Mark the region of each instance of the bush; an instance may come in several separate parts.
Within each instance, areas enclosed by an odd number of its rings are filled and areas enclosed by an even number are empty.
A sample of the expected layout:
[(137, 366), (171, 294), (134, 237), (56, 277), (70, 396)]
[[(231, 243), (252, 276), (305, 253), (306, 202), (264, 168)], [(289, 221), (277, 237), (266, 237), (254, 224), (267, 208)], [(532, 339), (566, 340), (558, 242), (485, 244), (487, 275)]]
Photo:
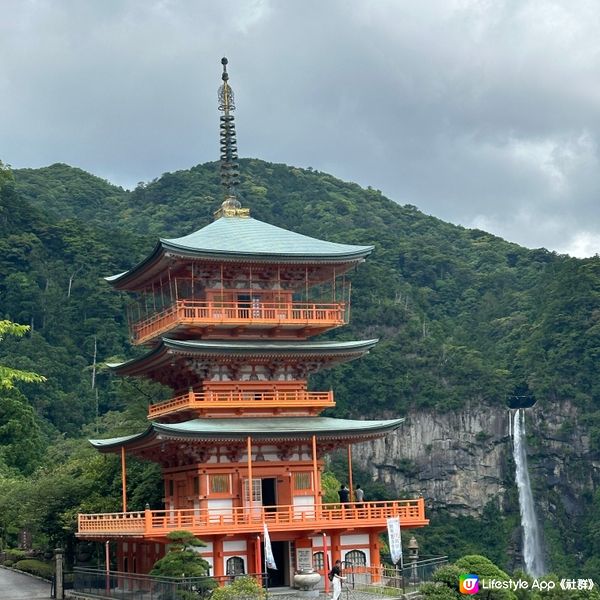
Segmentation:
[(8, 549), (4, 551), (5, 559), (3, 564), (7, 565), (7, 561), (11, 561), (13, 564), (18, 561), (26, 558), (27, 554), (24, 550), (16, 549)]
[(212, 594), (211, 600), (262, 600), (264, 597), (264, 591), (253, 577), (238, 577), (234, 582), (229, 585), (215, 589)]
[(15, 568), (28, 573), (50, 580), (54, 574), (54, 570), (53, 566), (36, 559), (25, 559), (17, 562), (14, 566)]

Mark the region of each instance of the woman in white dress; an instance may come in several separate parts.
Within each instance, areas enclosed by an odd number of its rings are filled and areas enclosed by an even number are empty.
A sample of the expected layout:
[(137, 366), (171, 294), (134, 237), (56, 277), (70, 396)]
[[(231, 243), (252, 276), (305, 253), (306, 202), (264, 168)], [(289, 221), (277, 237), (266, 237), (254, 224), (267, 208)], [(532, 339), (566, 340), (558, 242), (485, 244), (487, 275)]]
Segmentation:
[(333, 577), (332, 581), (333, 585), (333, 591), (332, 600), (338, 600), (341, 594), (341, 585), (342, 581), (345, 581), (345, 577), (341, 577), (341, 561), (337, 560), (332, 570)]

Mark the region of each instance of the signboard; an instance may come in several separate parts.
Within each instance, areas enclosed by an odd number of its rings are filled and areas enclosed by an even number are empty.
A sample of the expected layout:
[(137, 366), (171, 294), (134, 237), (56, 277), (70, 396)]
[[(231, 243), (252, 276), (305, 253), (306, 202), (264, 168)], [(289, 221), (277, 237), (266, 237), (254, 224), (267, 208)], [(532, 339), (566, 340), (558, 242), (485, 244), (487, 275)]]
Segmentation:
[(312, 548), (296, 548), (296, 555), (297, 571), (308, 571), (314, 569), (313, 563)]

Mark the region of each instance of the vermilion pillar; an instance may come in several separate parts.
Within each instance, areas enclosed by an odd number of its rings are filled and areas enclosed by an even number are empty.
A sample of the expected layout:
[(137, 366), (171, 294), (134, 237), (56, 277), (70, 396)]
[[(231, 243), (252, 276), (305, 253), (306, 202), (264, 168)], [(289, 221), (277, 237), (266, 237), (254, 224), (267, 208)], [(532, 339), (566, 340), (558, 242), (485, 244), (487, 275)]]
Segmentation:
[(318, 471), (317, 454), (316, 437), (314, 434), (312, 437), (312, 447), (313, 469), (313, 480), (314, 494), (314, 498), (315, 506), (318, 502), (319, 493), (318, 484)]
[(323, 533), (323, 554), (324, 558), (323, 562), (324, 566), (324, 570), (325, 592), (329, 594), (330, 586), (330, 582), (328, 576), (330, 570), (329, 565), (328, 552), (327, 537), (326, 533)]
[(379, 537), (378, 533), (371, 531), (369, 534), (370, 562), (373, 567), (377, 567), (373, 572), (372, 579), (373, 583), (380, 581), (380, 568), (379, 570), (381, 560), (380, 560)]
[(223, 538), (213, 538), (213, 556), (214, 576), (218, 578), (222, 578), (224, 574), (224, 570), (223, 549)]
[(248, 472), (248, 490), (249, 512), (249, 519), (252, 519), (253, 513), (253, 492), (252, 469), (251, 444), (251, 438), (249, 435), (247, 438), (247, 450)]
[(353, 484), (352, 461), (352, 444), (349, 444), (347, 449), (348, 459), (349, 484), (350, 492), (350, 502), (354, 501), (354, 488)]
[(121, 448), (121, 455), (122, 477), (122, 511), (127, 512), (126, 487), (126, 465), (125, 448), (123, 445)]

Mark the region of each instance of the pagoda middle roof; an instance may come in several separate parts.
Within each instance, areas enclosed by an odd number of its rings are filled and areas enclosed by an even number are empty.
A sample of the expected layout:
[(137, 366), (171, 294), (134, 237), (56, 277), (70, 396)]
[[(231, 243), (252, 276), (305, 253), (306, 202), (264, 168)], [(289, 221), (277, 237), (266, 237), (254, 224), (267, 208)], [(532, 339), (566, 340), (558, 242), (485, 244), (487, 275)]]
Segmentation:
[(205, 441), (210, 440), (233, 441), (245, 440), (248, 436), (262, 440), (309, 439), (314, 435), (321, 440), (360, 439), (364, 441), (382, 436), (398, 428), (404, 422), (403, 418), (391, 420), (354, 420), (325, 417), (271, 417), (267, 418), (224, 418), (196, 419), (174, 424), (168, 424), (152, 422), (144, 432), (128, 436), (99, 440), (90, 440), (91, 444), (101, 451), (110, 452), (124, 446), (133, 450), (153, 447), (157, 442), (174, 441)]
[(177, 238), (161, 238), (150, 255), (130, 270), (105, 279), (118, 288), (126, 289), (150, 278), (164, 268), (161, 259), (170, 256), (175, 256), (184, 258), (230, 261), (292, 263), (350, 263), (362, 260), (373, 250), (373, 246), (350, 245), (322, 240), (291, 231), (248, 217), (221, 217), (210, 224), (188, 235)]
[(107, 365), (119, 375), (141, 375), (165, 368), (172, 369), (173, 355), (198, 359), (210, 359), (224, 356), (233, 357), (292, 357), (300, 359), (327, 357), (334, 363), (350, 361), (367, 353), (376, 345), (378, 339), (351, 341), (223, 341), (202, 340), (185, 341), (162, 338), (160, 343), (153, 349), (141, 356), (122, 363), (115, 363)]

